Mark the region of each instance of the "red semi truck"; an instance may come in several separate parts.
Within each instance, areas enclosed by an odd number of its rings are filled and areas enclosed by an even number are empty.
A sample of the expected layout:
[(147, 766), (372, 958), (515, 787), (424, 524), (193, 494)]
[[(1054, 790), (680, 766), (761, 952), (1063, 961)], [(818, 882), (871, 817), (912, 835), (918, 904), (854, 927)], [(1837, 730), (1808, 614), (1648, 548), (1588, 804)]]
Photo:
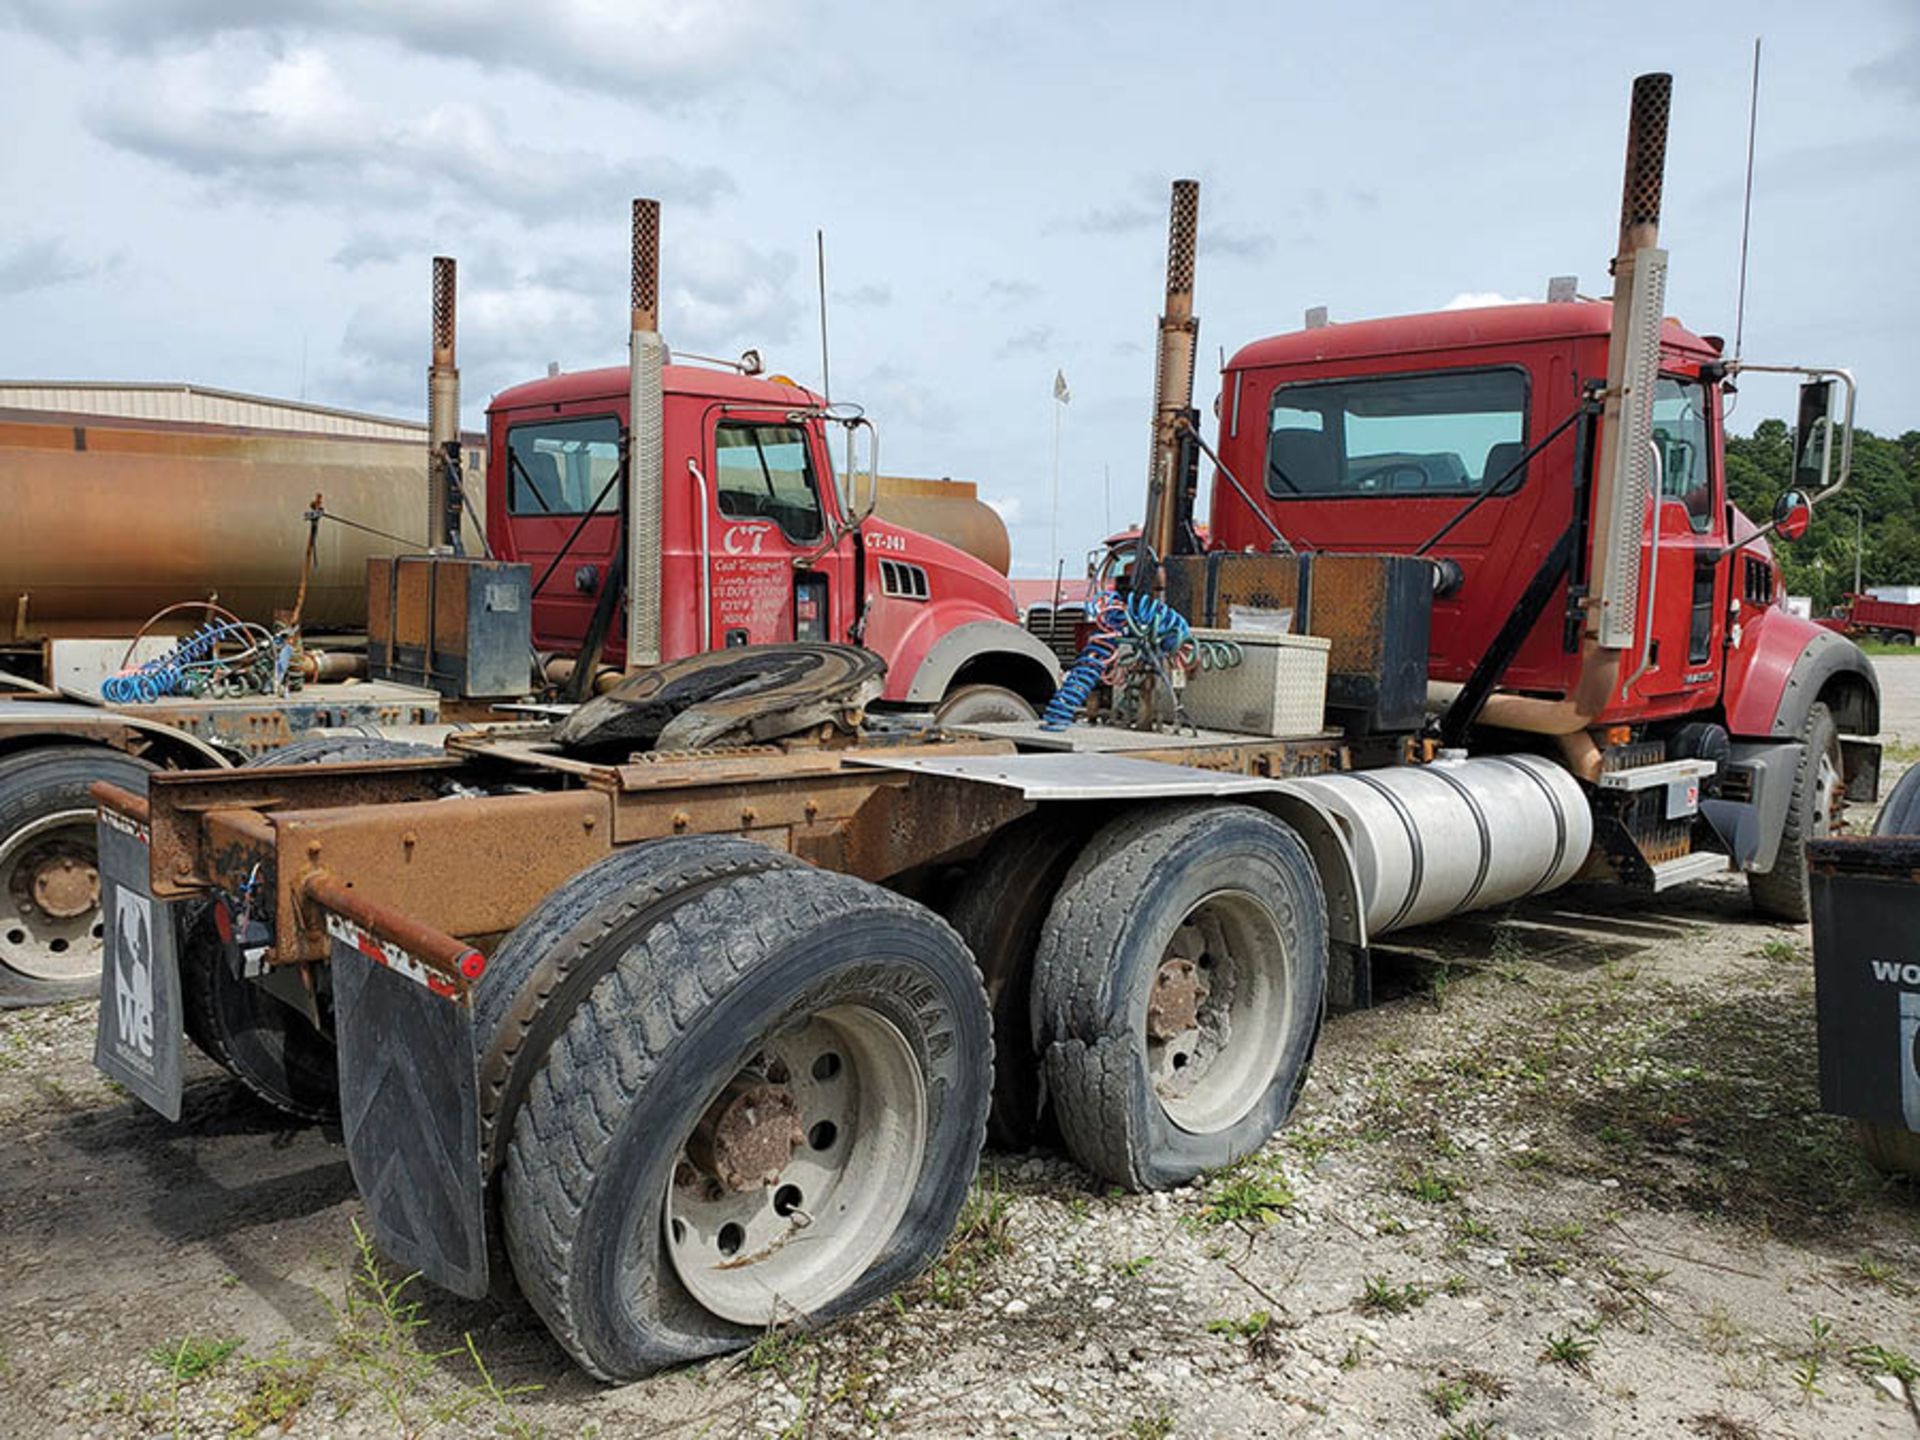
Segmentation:
[(1913, 645), (1920, 636), (1920, 601), (1903, 601), (1878, 597), (1870, 594), (1849, 594), (1833, 616), (1820, 622), (1823, 626), (1849, 635), (1868, 636), (1887, 643)]

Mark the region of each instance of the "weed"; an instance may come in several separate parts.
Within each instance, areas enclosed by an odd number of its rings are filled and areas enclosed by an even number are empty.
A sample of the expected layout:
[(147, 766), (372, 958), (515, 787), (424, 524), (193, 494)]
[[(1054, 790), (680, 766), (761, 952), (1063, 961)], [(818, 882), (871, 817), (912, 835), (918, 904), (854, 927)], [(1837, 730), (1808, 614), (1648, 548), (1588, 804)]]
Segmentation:
[(1423, 1393), (1437, 1415), (1444, 1419), (1449, 1419), (1469, 1403), (1471, 1397), (1467, 1386), (1459, 1381), (1444, 1381), (1427, 1388)]
[(1263, 1334), (1271, 1324), (1271, 1314), (1263, 1310), (1253, 1312), (1240, 1319), (1221, 1318), (1208, 1321), (1205, 1326), (1206, 1333), (1251, 1340)]
[(1343, 1372), (1355, 1369), (1372, 1343), (1364, 1335), (1356, 1334), (1350, 1338), (1348, 1345), (1338, 1361), (1338, 1368)]
[(1446, 1295), (1456, 1298), (1466, 1294), (1471, 1290), (1471, 1282), (1463, 1274), (1455, 1273), (1450, 1275), (1441, 1288)]
[(1154, 1263), (1155, 1257), (1150, 1255), (1143, 1255), (1115, 1262), (1113, 1266), (1116, 1272), (1127, 1278), (1136, 1278), (1145, 1272)]
[(923, 1280), (924, 1293), (942, 1308), (956, 1309), (964, 1306), (979, 1288), (992, 1263), (1013, 1253), (1010, 1198), (999, 1190), (997, 1182), (987, 1185), (976, 1183), (968, 1196), (947, 1247)]
[(1488, 1422), (1477, 1420), (1467, 1420), (1450, 1424), (1445, 1434), (1446, 1440), (1496, 1440), (1497, 1433)]
[(204, 1340), (188, 1335), (175, 1345), (157, 1347), (149, 1352), (149, 1358), (164, 1369), (176, 1383), (191, 1383), (204, 1378), (241, 1347), (240, 1339)]
[(1756, 949), (1750, 952), (1754, 957), (1780, 964), (1802, 963), (1806, 958), (1804, 950), (1798, 943), (1785, 937), (1775, 936), (1767, 939)]
[(1453, 1236), (1463, 1242), (1490, 1242), (1497, 1238), (1497, 1232), (1490, 1223), (1463, 1211), (1451, 1220), (1450, 1229)]
[(1597, 1343), (1592, 1338), (1571, 1332), (1549, 1334), (1539, 1357), (1542, 1362), (1553, 1363), (1584, 1373), (1589, 1371)]
[(1375, 1275), (1365, 1277), (1363, 1291), (1355, 1306), (1363, 1313), (1382, 1315), (1404, 1314), (1424, 1304), (1432, 1292), (1414, 1282), (1398, 1286), (1388, 1282), (1384, 1276)]
[(1424, 1170), (1402, 1170), (1400, 1185), (1403, 1192), (1424, 1204), (1442, 1204), (1450, 1202), (1457, 1198), (1458, 1192), (1455, 1182), (1446, 1176)]
[(796, 1328), (786, 1327), (769, 1329), (747, 1351), (744, 1363), (747, 1370), (754, 1373), (771, 1371), (785, 1377), (798, 1357), (810, 1343), (810, 1335)]
[(1793, 1370), (1793, 1378), (1800, 1391), (1804, 1401), (1810, 1401), (1816, 1398), (1825, 1398), (1826, 1393), (1817, 1383), (1820, 1372), (1820, 1360), (1818, 1354), (1808, 1353), (1802, 1357), (1801, 1361)]
[(1406, 1222), (1398, 1217), (1384, 1212), (1375, 1212), (1371, 1217), (1371, 1222), (1379, 1235), (1386, 1236), (1396, 1236), (1406, 1234), (1410, 1228)]
[(1219, 1181), (1209, 1193), (1208, 1202), (1197, 1218), (1200, 1224), (1210, 1226), (1244, 1222), (1273, 1224), (1295, 1203), (1295, 1197), (1284, 1177), (1274, 1173), (1247, 1173)]
[(311, 1400), (329, 1361), (322, 1355), (295, 1358), (281, 1345), (267, 1358), (242, 1360), (251, 1377), (251, 1386), (231, 1416), (234, 1434), (244, 1437), (287, 1431)]
[(1130, 1421), (1126, 1432), (1130, 1440), (1164, 1440), (1173, 1433), (1175, 1421), (1172, 1412), (1163, 1405), (1148, 1413), (1135, 1417)]
[(1889, 1265), (1869, 1254), (1862, 1254), (1855, 1263), (1855, 1271), (1863, 1281), (1897, 1294), (1904, 1289)]
[(1856, 1347), (1849, 1352), (1849, 1360), (1871, 1375), (1888, 1375), (1911, 1387), (1920, 1381), (1920, 1369), (1908, 1355), (1875, 1344)]

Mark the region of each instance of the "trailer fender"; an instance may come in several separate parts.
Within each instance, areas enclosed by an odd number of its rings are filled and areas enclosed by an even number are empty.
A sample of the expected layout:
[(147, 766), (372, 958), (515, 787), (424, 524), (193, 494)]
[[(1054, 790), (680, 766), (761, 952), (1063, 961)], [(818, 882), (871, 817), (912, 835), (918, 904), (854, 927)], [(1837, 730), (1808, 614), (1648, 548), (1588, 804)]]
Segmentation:
[(1797, 740), (1804, 730), (1811, 705), (1824, 700), (1843, 734), (1873, 735), (1880, 729), (1880, 686), (1870, 661), (1853, 641), (1780, 610), (1770, 610), (1754, 621), (1729, 668), (1726, 711), (1729, 732), (1736, 737)]
[(76, 703), (34, 700), (0, 700), (0, 754), (52, 740), (79, 740), (98, 743), (175, 769), (230, 769), (233, 763), (209, 742), (162, 723)]
[(1038, 704), (1050, 698), (1061, 677), (1059, 660), (1049, 648), (1027, 631), (1001, 619), (982, 619), (964, 623), (942, 634), (929, 648), (915, 671), (904, 698), (908, 704), (937, 705), (958, 681), (999, 684)]

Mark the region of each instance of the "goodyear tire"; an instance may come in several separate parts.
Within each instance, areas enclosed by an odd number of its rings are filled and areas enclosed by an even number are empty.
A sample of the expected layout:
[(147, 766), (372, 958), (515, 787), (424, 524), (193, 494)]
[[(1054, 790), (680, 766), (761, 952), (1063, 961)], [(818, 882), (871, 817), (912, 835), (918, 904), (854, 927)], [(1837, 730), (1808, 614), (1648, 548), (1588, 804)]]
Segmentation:
[(92, 782), (105, 780), (141, 795), (155, 766), (100, 745), (41, 746), (0, 759), (0, 1006), (13, 1007), (52, 1003), (98, 993), (102, 951), (94, 803), (87, 791)]
[[(333, 1041), (303, 1013), (237, 972), (214, 926), (212, 905), (192, 906), (183, 917), (180, 962), (183, 1022), (188, 1038), (257, 1097), (293, 1119), (328, 1122), (339, 1116), (337, 1061)], [(340, 764), (440, 753), (436, 748), (372, 737), (308, 737), (247, 761), (245, 767)]]
[(1774, 863), (1769, 871), (1748, 873), (1750, 900), (1756, 911), (1770, 918), (1796, 923), (1806, 922), (1812, 914), (1806, 864), (1806, 841), (1828, 834), (1841, 793), (1842, 760), (1837, 729), (1826, 704), (1816, 701), (1810, 708), (1800, 737), (1804, 747)]
[(1317, 872), (1302, 842), (1288, 826), (1249, 805), (1207, 803), (1160, 807), (1110, 824), (1086, 847), (1058, 893), (1035, 961), (1032, 1020), (1050, 1104), (1071, 1155), (1097, 1176), (1134, 1190), (1167, 1188), (1242, 1158), (1267, 1141), (1289, 1115), (1305, 1078), (1323, 1014), (1328, 942), (1326, 906)]
[(610, 1382), (747, 1345), (776, 1321), (844, 1315), (900, 1287), (934, 1258), (955, 1220), (976, 1169), (989, 1098), (992, 1030), (984, 994), (966, 946), (925, 908), (856, 880), (807, 868), (723, 877), (669, 906), (637, 935), (609, 929), (604, 971), (554, 1037), (512, 1122), (499, 1191), (506, 1244), (520, 1287), (563, 1346), (588, 1372)]
[(947, 916), (978, 961), (993, 1012), (996, 1049), (989, 1137), (1000, 1148), (1020, 1150), (1057, 1137), (1044, 1106), (1039, 1060), (1032, 1043), (1031, 1006), (1033, 962), (1046, 919), (1085, 833), (1071, 812), (1047, 811), (1021, 820), (993, 837), (988, 849), (961, 881)]

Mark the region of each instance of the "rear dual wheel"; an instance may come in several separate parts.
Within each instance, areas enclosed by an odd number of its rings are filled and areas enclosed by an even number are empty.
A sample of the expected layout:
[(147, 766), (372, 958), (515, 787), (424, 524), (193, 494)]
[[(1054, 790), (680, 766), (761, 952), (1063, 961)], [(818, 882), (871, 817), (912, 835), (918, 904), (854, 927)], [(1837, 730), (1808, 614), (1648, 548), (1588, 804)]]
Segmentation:
[(1293, 829), (1252, 806), (1211, 803), (1160, 807), (1113, 823), (1095, 837), (1070, 870), (1056, 898), (1033, 967), (1033, 1029), (1051, 1109), (1073, 1158), (1103, 1178), (1135, 1190), (1172, 1187), (1256, 1151), (1286, 1121), (1305, 1078), (1324, 1009), (1328, 936), (1325, 900), (1313, 862)]
[[(543, 1046), (532, 1024), (502, 1087), (523, 1097), (494, 1117), (504, 1144), (499, 1199), (505, 1242), (519, 1285), (562, 1344), (592, 1374), (614, 1381), (748, 1344), (771, 1323), (848, 1313), (901, 1286), (937, 1255), (967, 1195), (985, 1127), (993, 1049), (987, 1004), (968, 950), (946, 925), (920, 906), (851, 878), (777, 862), (735, 864), (744, 842), (696, 838), (658, 842), (589, 870), (547, 899), (521, 929), (560, 934), (577, 954), (552, 992), (564, 1021)], [(655, 894), (636, 910), (627, 884), (583, 906), (603, 867), (657, 866)], [(488, 976), (514, 991), (534, 977)], [(666, 879), (676, 866), (693, 879), (677, 888)]]

